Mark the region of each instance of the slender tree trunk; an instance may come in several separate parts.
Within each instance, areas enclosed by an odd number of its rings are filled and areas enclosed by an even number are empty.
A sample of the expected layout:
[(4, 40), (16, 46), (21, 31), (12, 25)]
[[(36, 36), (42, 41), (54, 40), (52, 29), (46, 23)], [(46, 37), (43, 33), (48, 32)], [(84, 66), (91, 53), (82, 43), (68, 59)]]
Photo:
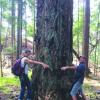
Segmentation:
[(18, 0), (18, 18), (17, 22), (18, 20), (17, 29), (17, 58), (19, 58), (19, 54), (20, 56), (22, 49), (21, 51), (22, 47), (22, 15), (23, 1), (22, 0)]
[(33, 41), (33, 54), (35, 51), (35, 46), (34, 37), (36, 33), (36, 0), (34, 0), (34, 28)]
[(25, 35), (24, 36), (24, 48), (27, 48), (27, 1), (25, 0), (23, 0), (23, 18), (22, 18), (24, 21), (23, 25), (24, 24)]
[(12, 35), (11, 36), (12, 48), (12, 58), (11, 63), (13, 66), (13, 61), (14, 53), (15, 41), (14, 43), (15, 39), (15, 2), (16, 1), (12, 0), (12, 23), (11, 21), (12, 25), (11, 30)]
[(26, 1), (24, 6), (25, 10), (25, 20), (26, 18), (25, 27), (25, 48), (27, 48), (27, 10), (26, 9), (27, 3)]
[[(40, 97), (41, 99), (42, 100), (71, 100), (70, 95), (69, 97), (69, 92), (71, 88), (73, 75), (72, 72), (73, 74), (72, 70), (70, 73), (70, 71), (64, 72), (59, 69), (63, 66), (72, 64), (73, 57), (72, 54), (72, 32), (73, 14), (73, 0), (37, 0), (37, 34), (35, 38), (36, 46), (37, 59), (49, 64), (50, 68), (45, 70), (44, 70), (40, 67), (35, 68), (37, 69), (33, 69), (32, 82), (33, 96), (34, 100), (39, 100)], [(49, 99), (44, 99), (47, 97)]]
[(1, 35), (2, 31), (2, 15), (3, 11), (2, 4), (2, 0), (0, 3), (1, 7), (0, 12), (0, 70), (2, 78), (3, 76), (2, 62), (2, 48), (3, 46), (1, 42), (1, 38), (2, 34)]
[(85, 0), (85, 4), (84, 8), (85, 10), (84, 23), (84, 30), (83, 34), (84, 32), (83, 36), (84, 34), (83, 38), (84, 36), (83, 43), (83, 55), (87, 57), (86, 62), (86, 67), (87, 65), (86, 70), (86, 75), (88, 75), (89, 70), (88, 65), (88, 61), (89, 55), (88, 57), (89, 49), (89, 36), (90, 22), (90, 0)]

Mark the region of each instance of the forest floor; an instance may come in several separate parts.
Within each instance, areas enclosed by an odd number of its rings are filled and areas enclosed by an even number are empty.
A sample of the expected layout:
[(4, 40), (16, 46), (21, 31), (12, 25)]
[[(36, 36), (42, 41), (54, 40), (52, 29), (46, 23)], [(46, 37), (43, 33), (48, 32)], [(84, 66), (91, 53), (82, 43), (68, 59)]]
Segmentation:
[[(17, 79), (15, 78), (14, 77), (11, 73), (10, 68), (5, 68), (3, 69), (5, 81), (4, 81), (2, 77), (2, 81), (0, 77), (0, 81), (3, 85), (5, 82), (5, 85), (3, 86), (2, 87), (0, 83), (0, 100), (19, 100), (17, 99), (18, 97), (20, 87), (19, 89), (19, 83), (18, 83), (19, 81), (17, 77)], [(84, 85), (84, 91), (88, 99), (89, 100), (100, 100), (100, 75), (99, 74), (96, 76), (95, 76), (91, 74), (89, 78), (85, 78)], [(7, 84), (9, 83), (10, 80), (11, 82), (11, 77), (15, 79), (14, 80), (15, 82), (16, 80), (18, 84), (16, 86), (15, 84), (16, 82), (15, 83), (11, 84)], [(8, 82), (7, 80), (8, 78)]]

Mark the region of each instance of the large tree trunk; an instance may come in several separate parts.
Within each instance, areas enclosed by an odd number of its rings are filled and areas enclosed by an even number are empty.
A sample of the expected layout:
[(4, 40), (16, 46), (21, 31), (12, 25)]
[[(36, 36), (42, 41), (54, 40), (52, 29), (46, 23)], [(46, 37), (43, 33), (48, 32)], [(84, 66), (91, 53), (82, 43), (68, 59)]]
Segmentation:
[(86, 62), (86, 67), (87, 65), (86, 70), (86, 75), (88, 75), (89, 74), (88, 61), (89, 47), (89, 36), (90, 22), (90, 0), (85, 0), (85, 5), (84, 7), (85, 11), (84, 22), (84, 29), (83, 36), (84, 34), (83, 38), (84, 36), (83, 43), (83, 55), (87, 57)]
[(39, 100), (40, 97), (42, 99), (40, 100), (45, 100), (46, 95), (49, 99), (47, 100), (71, 100), (70, 95), (69, 97), (69, 92), (71, 88), (73, 75), (72, 72), (73, 74), (72, 70), (70, 73), (69, 71), (63, 72), (59, 69), (63, 66), (72, 64), (73, 57), (72, 54), (72, 32), (73, 14), (73, 0), (37, 0), (37, 34), (35, 38), (36, 46), (36, 50), (37, 60), (40, 60), (48, 64), (49, 64), (50, 68), (48, 69), (43, 70), (42, 67), (35, 67), (37, 68), (33, 69), (32, 82), (33, 96), (34, 100)]

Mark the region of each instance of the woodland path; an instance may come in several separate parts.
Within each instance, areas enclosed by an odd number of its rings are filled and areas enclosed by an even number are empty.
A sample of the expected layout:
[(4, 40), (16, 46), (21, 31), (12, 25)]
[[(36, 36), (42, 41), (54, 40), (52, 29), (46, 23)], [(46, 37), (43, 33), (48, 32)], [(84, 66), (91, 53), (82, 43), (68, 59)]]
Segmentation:
[[(94, 96), (90, 94), (89, 96), (86, 94), (89, 94), (85, 92), (86, 96), (87, 96), (88, 100), (100, 100), (100, 75), (97, 76), (91, 75), (91, 78), (85, 78), (85, 82), (84, 80), (85, 84), (89, 84), (89, 85), (91, 89), (91, 91), (93, 91), (95, 95), (96, 96)], [(5, 87), (10, 87), (10, 92), (8, 93), (4, 93), (2, 92), (2, 88), (0, 88), (0, 100), (19, 100), (17, 99), (18, 97), (19, 91), (19, 87), (16, 87), (12, 85), (8, 85)], [(7, 77), (13, 77), (13, 75), (11, 73), (10, 68), (6, 68), (6, 70), (4, 67), (3, 72), (4, 70), (4, 76)], [(85, 89), (84, 91), (86, 91)]]

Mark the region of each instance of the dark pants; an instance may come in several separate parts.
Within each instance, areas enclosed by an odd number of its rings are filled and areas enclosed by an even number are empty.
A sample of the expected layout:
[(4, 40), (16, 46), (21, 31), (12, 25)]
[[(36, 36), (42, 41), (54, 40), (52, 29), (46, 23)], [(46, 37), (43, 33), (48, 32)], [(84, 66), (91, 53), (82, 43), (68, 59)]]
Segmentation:
[(19, 99), (23, 100), (26, 89), (27, 89), (27, 99), (30, 99), (31, 100), (31, 88), (30, 81), (28, 77), (29, 76), (24, 74), (19, 77), (20, 81), (21, 87), (19, 98)]

